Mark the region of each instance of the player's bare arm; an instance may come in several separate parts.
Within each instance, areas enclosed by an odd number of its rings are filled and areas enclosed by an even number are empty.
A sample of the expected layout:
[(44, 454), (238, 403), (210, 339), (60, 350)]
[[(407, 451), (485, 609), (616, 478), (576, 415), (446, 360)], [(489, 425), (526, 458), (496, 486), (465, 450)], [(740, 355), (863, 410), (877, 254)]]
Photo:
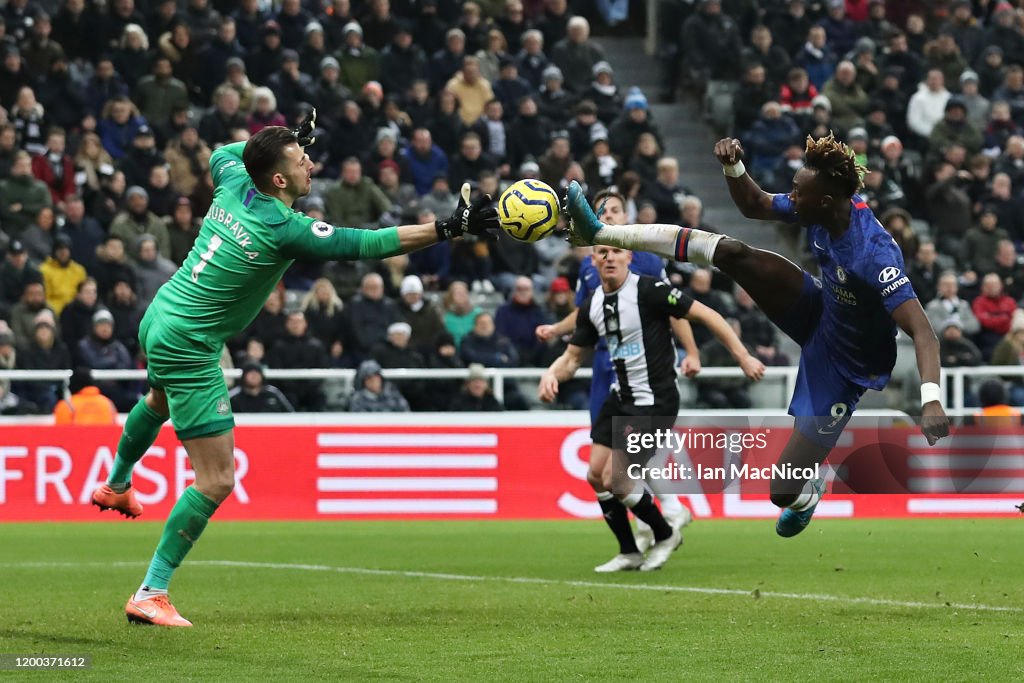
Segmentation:
[(716, 338), (720, 340), (740, 366), (747, 378), (753, 381), (759, 381), (763, 378), (765, 369), (763, 363), (755, 357), (751, 355), (729, 324), (721, 315), (709, 307), (695, 300), (691, 306), (688, 319), (705, 324)]
[(714, 154), (725, 170), (727, 182), (732, 199), (743, 215), (748, 218), (763, 220), (771, 220), (777, 218), (772, 209), (772, 195), (763, 191), (760, 187), (745, 170), (742, 163), (745, 155), (742, 145), (737, 138), (725, 138), (715, 143)]
[(578, 311), (574, 310), (557, 323), (540, 325), (536, 327), (535, 332), (536, 337), (542, 342), (546, 342), (561, 336), (571, 333), (575, 327)]
[(538, 389), (538, 397), (545, 402), (553, 402), (557, 396), (559, 383), (571, 380), (581, 365), (581, 358), (582, 348), (570, 343), (563, 354), (557, 358), (542, 376)]
[(686, 378), (695, 377), (702, 369), (698, 350), (690, 323), (685, 319), (670, 317), (670, 325), (674, 334), (685, 350), (686, 355), (681, 364), (680, 368)]
[[(892, 316), (897, 325), (913, 339), (918, 367), (923, 387), (930, 385), (938, 386), (940, 373), (939, 344), (935, 334), (918, 299), (914, 298), (905, 302), (894, 310)], [(949, 434), (949, 421), (942, 407), (941, 400), (936, 399), (923, 403), (921, 429), (931, 445)], [(928, 397), (923, 395), (922, 400)]]

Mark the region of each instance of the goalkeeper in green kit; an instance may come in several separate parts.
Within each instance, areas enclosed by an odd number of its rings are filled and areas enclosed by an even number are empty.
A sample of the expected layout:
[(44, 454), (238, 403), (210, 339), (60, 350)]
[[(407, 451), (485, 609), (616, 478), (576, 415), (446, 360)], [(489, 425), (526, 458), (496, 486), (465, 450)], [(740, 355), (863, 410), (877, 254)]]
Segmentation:
[(215, 186), (214, 199), (194, 246), (182, 266), (158, 292), (140, 324), (139, 340), (148, 360), (149, 392), (129, 413), (108, 481), (93, 493), (92, 502), (103, 510), (113, 509), (131, 518), (143, 513), (131, 487), (131, 470), (151, 445), (169, 416), (190, 458), (196, 478), (173, 507), (142, 585), (125, 605), (129, 622), (172, 626), (192, 626), (170, 603), (167, 593), (170, 578), (234, 486), (233, 421), (227, 389), (219, 363), (224, 341), (248, 326), (293, 260), (339, 260), (380, 259), (416, 250), (467, 233), (479, 234), (499, 227), (498, 217), (488, 195), (470, 204), (468, 183), (462, 187), (461, 200), (454, 216), (434, 223), (393, 227), (373, 231), (338, 227), (313, 219), (290, 208), (297, 199), (310, 193), (313, 163), (303, 149), (313, 142), (315, 111), (296, 129), (268, 126), (247, 141), (224, 146), (213, 153), (209, 166)]

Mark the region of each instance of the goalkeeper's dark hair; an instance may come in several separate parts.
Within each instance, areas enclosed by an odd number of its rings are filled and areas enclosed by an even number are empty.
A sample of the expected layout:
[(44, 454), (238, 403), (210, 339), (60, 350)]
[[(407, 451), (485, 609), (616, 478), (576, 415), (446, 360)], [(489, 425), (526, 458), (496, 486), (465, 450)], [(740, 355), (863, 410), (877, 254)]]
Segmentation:
[(257, 188), (261, 191), (272, 189), (272, 179), (281, 161), (284, 148), (288, 145), (297, 143), (294, 131), (282, 126), (267, 126), (251, 137), (246, 144), (243, 153), (243, 162), (247, 171)]
[(805, 155), (805, 166), (817, 172), (818, 179), (823, 182), (825, 188), (844, 197), (852, 197), (861, 187), (865, 168), (857, 162), (855, 154), (847, 145), (838, 141), (830, 131), (829, 135), (814, 140), (811, 136), (807, 136)]

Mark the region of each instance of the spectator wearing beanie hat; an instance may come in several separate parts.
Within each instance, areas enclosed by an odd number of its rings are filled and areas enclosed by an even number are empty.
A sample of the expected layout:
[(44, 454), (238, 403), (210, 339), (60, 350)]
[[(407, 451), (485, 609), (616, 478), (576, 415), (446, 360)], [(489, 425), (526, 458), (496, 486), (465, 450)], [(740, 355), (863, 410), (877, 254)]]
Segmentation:
[(583, 98), (594, 102), (598, 110), (598, 118), (606, 125), (610, 125), (621, 113), (623, 106), (623, 97), (614, 81), (614, 72), (608, 61), (600, 61), (592, 67), (593, 79), (590, 86), (583, 94)]
[(398, 146), (400, 136), (400, 132), (397, 126), (386, 125), (377, 129), (373, 148), (361, 158), (365, 175), (375, 180), (379, 179), (380, 164), (385, 160), (397, 163), (400, 177), (405, 178), (409, 175), (405, 158), (400, 154)]
[(349, 412), (409, 412), (408, 402), (395, 387), (384, 380), (380, 364), (374, 360), (366, 360), (361, 363), (357, 371), (355, 385), (349, 406)]
[(342, 73), (342, 83), (353, 92), (361, 91), (366, 83), (377, 80), (380, 72), (380, 55), (374, 48), (364, 44), (362, 27), (353, 20), (344, 26), (343, 31), (345, 44), (338, 52)]
[(496, 412), (504, 410), (502, 406), (493, 395), (488, 380), (485, 367), (477, 362), (469, 365), (469, 376), (462, 389), (452, 400), (448, 409), (455, 412)]
[(407, 275), (402, 281), (400, 287), (400, 313), (405, 322), (410, 326), (410, 345), (426, 355), (433, 349), (438, 338), (445, 330), (440, 308), (433, 302), (428, 300), (423, 296), (424, 288), (421, 279), (415, 275)]
[[(395, 322), (388, 327), (386, 339), (373, 347), (372, 356), (384, 368), (425, 368), (425, 361), (421, 353), (412, 346), (410, 341), (412, 332), (411, 326), (405, 322)], [(408, 401), (412, 410), (420, 411), (436, 409), (429, 387), (423, 380), (396, 380), (395, 387)]]
[(166, 224), (149, 210), (149, 196), (145, 189), (137, 185), (129, 188), (125, 194), (125, 210), (119, 213), (111, 223), (109, 234), (120, 238), (126, 246), (134, 244), (138, 238), (144, 235), (150, 235), (155, 239), (159, 253), (166, 258), (170, 258), (170, 240)]
[(538, 106), (541, 115), (547, 118), (556, 126), (567, 126), (570, 114), (576, 101), (576, 97), (564, 88), (564, 78), (562, 72), (557, 66), (551, 65), (543, 70), (543, 81), (538, 98)]
[[(92, 317), (92, 332), (78, 342), (74, 352), (74, 363), (93, 369), (114, 370), (132, 369), (132, 362), (129, 352), (114, 336), (114, 320), (112, 315), (107, 309), (99, 309)], [(138, 391), (132, 382), (105, 381), (96, 383), (102, 393), (111, 399), (121, 412), (128, 412), (138, 399)]]
[(625, 161), (630, 158), (640, 136), (644, 133), (651, 133), (656, 139), (660, 148), (665, 148), (658, 126), (651, 118), (648, 101), (643, 92), (638, 87), (634, 87), (629, 90), (624, 103), (624, 110), (617, 120), (611, 125), (609, 132), (609, 139), (613, 153)]
[(960, 77), (960, 86), (961, 90), (960, 97), (966, 107), (968, 121), (980, 130), (984, 131), (988, 121), (992, 103), (980, 93), (979, 88), (980, 83), (978, 74), (971, 70), (965, 70)]
[[(57, 336), (55, 319), (51, 311), (43, 310), (34, 319), (32, 338), (22, 340), (17, 359), (18, 369), (31, 370), (52, 370), (71, 368), (70, 352)], [(62, 382), (30, 382), (20, 386), (17, 392), (21, 397), (37, 406), (41, 412), (46, 413), (52, 410), (63, 390)]]
[(306, 25), (304, 43), (300, 51), (300, 69), (314, 79), (319, 76), (321, 62), (330, 55), (326, 45), (324, 28), (318, 21), (311, 21)]
[(573, 294), (568, 277), (560, 276), (552, 280), (548, 293), (546, 304), (546, 310), (549, 316), (556, 320), (561, 320), (571, 313), (575, 308), (573, 300)]
[(412, 27), (404, 21), (396, 21), (394, 33), (387, 45), (381, 50), (380, 69), (382, 83), (388, 93), (400, 94), (404, 95), (412, 86), (416, 80), (429, 78), (429, 64), (423, 47), (413, 41)]
[(249, 50), (246, 60), (246, 70), (249, 77), (254, 83), (265, 83), (267, 78), (280, 66), (283, 47), (281, 37), (281, 27), (275, 20), (268, 20), (259, 29), (260, 43), (258, 47)]
[(298, 53), (291, 49), (287, 49), (282, 52), (282, 66), (268, 78), (267, 84), (276, 95), (279, 111), (292, 113), (300, 103), (313, 101), (315, 97), (314, 81), (308, 74), (301, 71), (299, 67), (300, 61)]
[(415, 215), (417, 211), (419, 198), (412, 184), (401, 182), (401, 171), (398, 163), (390, 159), (385, 159), (378, 164), (378, 186), (391, 203), (391, 207), (387, 210), (381, 218), (381, 222), (386, 225), (410, 224), (415, 222)]

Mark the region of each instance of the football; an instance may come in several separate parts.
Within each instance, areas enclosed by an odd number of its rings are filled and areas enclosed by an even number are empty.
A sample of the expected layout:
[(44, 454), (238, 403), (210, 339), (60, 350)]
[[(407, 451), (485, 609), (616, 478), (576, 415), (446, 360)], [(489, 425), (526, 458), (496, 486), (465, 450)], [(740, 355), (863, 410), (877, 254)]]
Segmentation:
[(503, 230), (516, 240), (531, 243), (544, 238), (552, 232), (558, 224), (559, 210), (559, 199), (554, 190), (547, 184), (538, 180), (519, 180), (505, 190), (499, 198), (497, 210)]

